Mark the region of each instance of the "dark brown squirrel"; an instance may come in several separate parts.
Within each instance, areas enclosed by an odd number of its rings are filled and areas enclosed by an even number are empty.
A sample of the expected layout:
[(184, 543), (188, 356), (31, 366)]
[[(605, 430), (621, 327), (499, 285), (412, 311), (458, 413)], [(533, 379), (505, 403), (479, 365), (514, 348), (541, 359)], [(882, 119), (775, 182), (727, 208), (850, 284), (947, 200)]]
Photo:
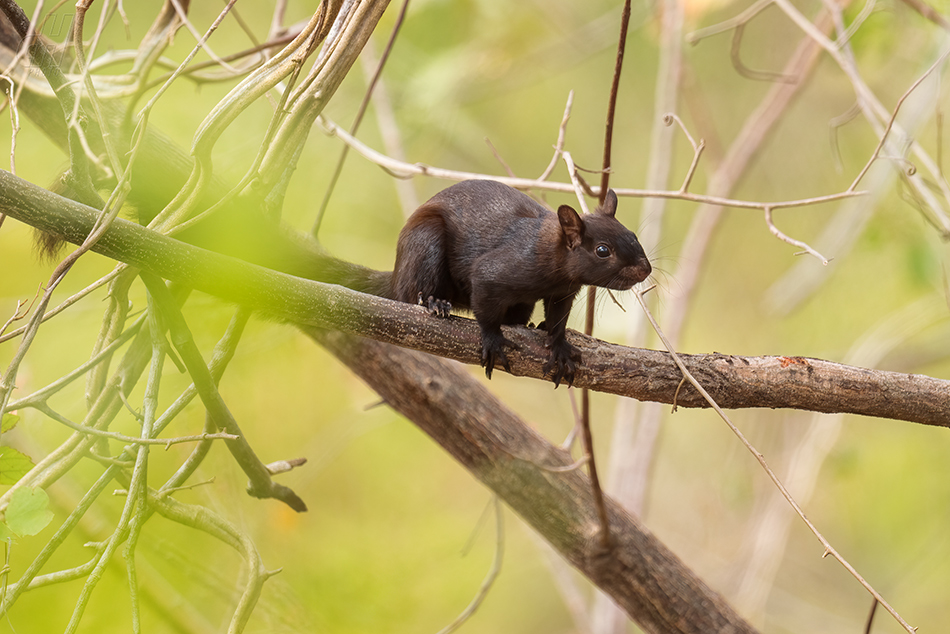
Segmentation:
[(610, 190), (601, 209), (582, 217), (571, 207), (563, 204), (555, 214), (521, 192), (496, 181), (472, 180), (455, 184), (432, 197), (410, 216), (399, 236), (394, 270), (389, 274), (326, 257), (308, 277), (403, 302), (424, 304), (432, 314), (447, 318), (452, 308), (471, 309), (481, 329), (482, 363), (489, 379), (497, 362), (511, 372), (504, 346), (514, 346), (502, 333), (501, 325), (526, 325), (538, 300), (543, 302), (550, 357), (543, 369), (558, 386), (562, 379), (572, 385), (579, 353), (565, 338), (566, 323), (576, 294), (585, 284), (625, 291), (650, 276), (652, 268), (636, 236), (616, 219), (617, 196)]

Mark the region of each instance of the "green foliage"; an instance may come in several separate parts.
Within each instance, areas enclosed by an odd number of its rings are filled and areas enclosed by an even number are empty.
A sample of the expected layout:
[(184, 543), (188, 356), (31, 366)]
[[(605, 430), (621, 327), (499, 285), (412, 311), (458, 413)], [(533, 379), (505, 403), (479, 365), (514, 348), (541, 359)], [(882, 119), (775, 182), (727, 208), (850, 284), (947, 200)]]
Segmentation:
[(34, 466), (32, 460), (27, 456), (14, 448), (7, 446), (2, 446), (0, 449), (0, 485), (9, 485), (14, 484)]
[(0, 422), (0, 434), (6, 433), (14, 428), (20, 420), (20, 416), (10, 413), (4, 413), (2, 416), (2, 422)]
[(23, 487), (14, 492), (5, 512), (5, 520), (2, 526), (12, 534), (20, 537), (36, 535), (46, 527), (52, 520), (53, 514), (49, 507), (49, 497), (43, 489)]

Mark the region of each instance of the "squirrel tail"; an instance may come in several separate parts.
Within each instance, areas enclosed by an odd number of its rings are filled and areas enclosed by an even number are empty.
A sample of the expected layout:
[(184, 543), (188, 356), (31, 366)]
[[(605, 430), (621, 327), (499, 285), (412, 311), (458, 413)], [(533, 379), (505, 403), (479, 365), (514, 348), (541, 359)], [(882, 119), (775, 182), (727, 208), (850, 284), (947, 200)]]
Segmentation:
[(211, 222), (204, 226), (197, 225), (175, 236), (184, 241), (220, 253), (245, 260), (254, 264), (306, 279), (343, 286), (353, 290), (393, 300), (392, 273), (379, 271), (345, 261), (330, 255), (317, 241), (281, 225), (276, 225), (254, 213), (243, 213), (231, 219), (229, 224)]
[(392, 284), (392, 272), (376, 270), (341, 260), (327, 254), (323, 254), (312, 258), (304, 277), (326, 283), (339, 285), (360, 292), (388, 299), (395, 299)]

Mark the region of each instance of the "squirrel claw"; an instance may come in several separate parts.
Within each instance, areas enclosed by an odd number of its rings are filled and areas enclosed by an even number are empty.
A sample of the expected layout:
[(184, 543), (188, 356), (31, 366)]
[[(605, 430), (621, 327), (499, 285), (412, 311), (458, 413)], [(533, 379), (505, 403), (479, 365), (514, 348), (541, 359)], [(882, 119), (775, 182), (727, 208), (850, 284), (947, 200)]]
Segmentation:
[(565, 341), (558, 343), (549, 343), (547, 347), (551, 348), (551, 354), (548, 360), (541, 369), (544, 375), (550, 374), (556, 389), (563, 379), (568, 386), (573, 386), (576, 368), (575, 359), (580, 360), (580, 355), (578, 350)]
[(486, 377), (490, 380), (492, 376), (492, 372), (497, 362), (500, 362), (502, 367), (510, 374), (511, 370), (510, 364), (505, 353), (502, 351), (489, 351), (483, 350), (481, 365), (485, 368)]
[(504, 349), (506, 345), (518, 350), (519, 346), (508, 340), (500, 333), (487, 334), (483, 332), (482, 345), (481, 365), (485, 368), (486, 376), (490, 380), (494, 368), (499, 361), (506, 372), (511, 373), (511, 369), (510, 364)]
[(426, 307), (429, 313), (441, 318), (448, 318), (450, 315), (452, 306), (450, 301), (435, 298), (430, 294), (424, 301), (422, 292), (419, 291), (417, 301), (418, 305)]

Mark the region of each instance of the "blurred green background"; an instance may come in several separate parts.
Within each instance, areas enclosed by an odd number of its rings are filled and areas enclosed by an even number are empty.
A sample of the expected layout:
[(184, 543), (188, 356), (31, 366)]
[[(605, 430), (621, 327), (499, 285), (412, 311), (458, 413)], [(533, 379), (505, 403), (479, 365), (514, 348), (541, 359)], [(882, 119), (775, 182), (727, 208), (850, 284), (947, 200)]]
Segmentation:
[[(192, 482), (214, 481), (179, 494), (181, 501), (206, 505), (252, 536), (269, 568), (284, 570), (267, 583), (248, 632), (436, 632), (471, 601), (490, 566), (496, 548), (489, 493), (422, 433), (387, 408), (337, 361), (289, 326), (254, 319), (220, 388), (263, 461), (305, 456), (309, 464), (279, 478), (305, 499), (311, 511), (298, 516), (275, 501), (257, 501), (243, 493), (245, 478), (222, 447), (216, 446)], [(489, 174), (505, 174), (485, 139), (517, 176), (537, 176), (549, 162), (569, 90), (575, 93), (566, 146), (580, 166), (598, 168), (620, 13), (618, 2), (414, 0), (383, 79), (408, 161)], [(891, 186), (863, 226), (850, 226), (854, 247), (824, 254), (835, 258), (827, 268), (771, 236), (759, 211), (728, 210), (710, 245), (680, 345), (682, 352), (810, 356), (845, 362), (858, 341), (900, 341), (876, 366), (950, 379), (947, 320), (936, 317), (928, 328), (905, 328), (929, 307), (945, 316), (947, 249), (935, 229)], [(950, 491), (948, 430), (885, 420), (845, 417), (824, 461), (806, 512), (842, 554), (921, 632), (944, 632), (950, 624)], [(714, 413), (682, 410), (664, 415), (643, 518), (646, 525), (715, 588), (734, 602), (750, 562), (753, 533), (775, 488)], [(856, 97), (839, 69), (826, 57), (748, 171), (734, 197), (777, 201), (845, 190), (878, 143), (861, 117), (837, 130), (840, 170), (830, 141), (829, 121), (850, 109)], [(145, 632), (223, 632), (237, 596), (240, 559), (222, 544), (155, 516), (146, 527), (139, 549)], [(762, 605), (736, 607), (767, 632), (860, 632), (872, 602), (795, 518), (786, 543), (772, 559), (778, 571)], [(508, 510), (504, 570), (464, 632), (589, 632), (575, 621), (556, 580), (557, 558)], [(690, 191), (704, 192), (710, 173), (770, 84), (741, 77), (730, 63), (731, 35), (725, 34), (685, 47), (679, 116), (708, 147)], [(329, 208), (320, 239), (335, 255), (376, 268), (390, 268), (403, 215), (391, 177), (351, 152)], [(658, 58), (659, 8), (635, 2), (615, 126), (613, 187), (645, 186)], [(864, 77), (888, 109), (936, 57), (945, 38), (902, 3), (890, 2), (875, 11), (851, 41)], [(103, 308), (101, 291), (43, 327), (20, 373), (16, 397), (30, 393), (84, 362), (94, 342)], [(497, 373), (488, 387), (553, 442), (561, 442), (573, 424), (567, 389)], [(30, 230), (9, 218), (0, 230), (0, 313), (5, 317), (47, 280), (54, 266), (34, 257)], [(283, 217), (302, 230), (309, 229), (342, 145), (314, 129), (289, 192)], [(697, 204), (669, 202), (658, 242), (643, 244), (655, 265), (660, 324), (681, 289), (675, 271), (693, 255), (681, 249)], [(784, 471), (810, 422), (807, 412), (746, 410), (731, 415), (777, 470)], [(180, 80), (154, 111), (151, 122), (187, 149), (201, 120), (233, 84), (197, 86)], [(69, 620), (82, 581), (28, 592), (0, 624), (0, 632), (59, 632)], [(793, 24), (772, 8), (746, 27), (741, 56), (751, 68), (780, 70), (801, 36)], [(9, 561), (15, 580), (101, 470), (88, 461), (48, 490), (58, 517), (42, 534), (14, 544)], [(239, 177), (255, 155), (271, 113), (264, 100), (244, 114), (216, 147), (216, 170)], [(129, 597), (121, 558), (106, 573), (79, 631), (128, 632)], [(24, 121), (16, 143), (16, 173), (42, 186), (52, 182), (67, 160), (30, 122)], [(125, 498), (105, 495), (45, 571), (75, 566), (89, 559), (83, 543), (107, 538)], [(22, 411), (23, 422), (2, 440), (38, 459), (67, 437), (67, 430), (34, 411)], [(234, 308), (196, 293), (185, 311), (207, 358)], [(839, 205), (829, 204), (775, 212), (782, 231), (813, 246)], [(782, 314), (768, 298), (796, 266), (824, 281), (793, 310)], [(131, 37), (117, 21), (107, 30), (109, 47), (134, 49), (160, 4), (126, 2)], [(597, 303), (598, 337), (619, 342), (639, 310), (631, 297), (620, 296), (626, 314), (605, 297)], [(357, 65), (324, 114), (348, 128), (364, 92), (367, 78)], [(91, 254), (83, 258), (56, 292), (54, 305), (112, 269), (112, 262)], [(744, 2), (694, 3), (686, 7), (685, 33), (729, 18), (749, 6)], [(618, 398), (593, 395), (597, 455), (608, 461)], [(150, 482), (159, 484), (178, 467), (188, 448), (152, 451)], [(219, 55), (246, 47), (248, 36), (230, 19), (209, 43)], [(76, 421), (85, 414), (81, 381), (55, 397), (51, 405)], [(271, 3), (238, 3), (238, 12), (261, 39), (270, 21)], [(678, 187), (693, 155), (685, 138), (676, 132), (670, 189)], [(203, 409), (194, 403), (166, 433), (195, 434), (203, 424)], [(168, 405), (190, 382), (167, 363), (161, 403)], [(357, 136), (374, 148), (384, 148), (373, 106)], [(642, 200), (625, 198), (618, 215), (638, 231)], [(450, 183), (416, 178), (410, 184), (420, 202)], [(191, 18), (203, 30), (223, 4), (196, 4)], [(377, 52), (383, 48), (399, 7), (393, 3), (374, 37)], [(932, 155), (941, 143), (931, 115), (918, 137)], [(183, 29), (167, 54), (180, 61), (194, 43)], [(287, 24), (310, 15), (316, 3), (290, 2)], [(874, 633), (901, 629), (879, 609)], [(124, 413), (112, 429), (136, 434), (135, 420)], [(0, 364), (8, 364), (17, 342), (0, 344)], [(0, 119), (0, 135), (9, 149), (10, 118)], [(592, 588), (570, 572), (585, 601)], [(136, 310), (144, 307), (144, 290), (133, 289)], [(547, 195), (550, 205), (574, 202), (567, 196)], [(583, 309), (576, 307), (572, 327), (582, 328)], [(820, 5), (809, 1), (800, 10), (812, 16)], [(868, 335), (896, 313), (896, 324)], [(948, 103), (942, 86), (935, 109)], [(568, 180), (561, 164), (552, 178)], [(141, 385), (130, 402), (141, 405)], [(826, 416), (817, 425), (840, 423)]]

